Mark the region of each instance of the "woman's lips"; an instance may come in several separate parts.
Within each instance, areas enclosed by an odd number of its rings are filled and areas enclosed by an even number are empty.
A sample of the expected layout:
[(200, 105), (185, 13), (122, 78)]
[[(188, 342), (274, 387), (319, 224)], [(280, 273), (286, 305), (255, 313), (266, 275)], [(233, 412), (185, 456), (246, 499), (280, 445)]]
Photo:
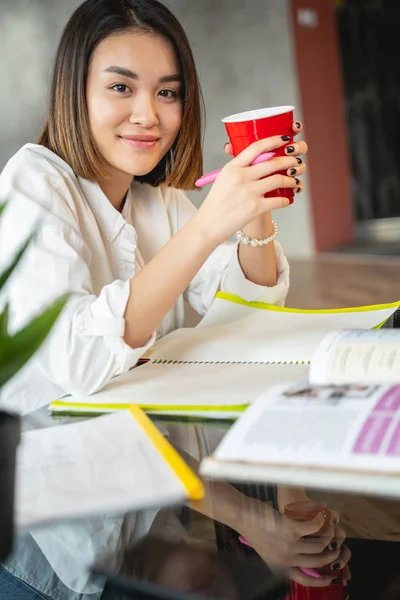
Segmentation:
[(149, 149), (154, 148), (157, 143), (159, 138), (152, 136), (136, 135), (138, 136), (120, 136), (123, 142), (124, 142), (129, 146), (134, 148), (143, 149)]

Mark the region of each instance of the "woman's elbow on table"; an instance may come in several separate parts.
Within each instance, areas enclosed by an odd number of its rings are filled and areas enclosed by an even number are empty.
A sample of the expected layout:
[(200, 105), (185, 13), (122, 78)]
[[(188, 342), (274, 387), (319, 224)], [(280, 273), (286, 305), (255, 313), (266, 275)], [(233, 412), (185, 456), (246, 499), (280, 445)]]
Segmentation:
[(124, 340), (124, 323), (122, 318), (119, 326), (116, 320), (96, 320), (91, 317), (90, 307), (86, 306), (84, 310), (77, 310), (73, 302), (67, 306), (49, 337), (37, 354), (37, 360), (41, 371), (48, 379), (61, 388), (65, 393), (77, 396), (90, 395), (102, 389), (114, 376), (122, 374), (133, 367), (154, 341), (154, 336), (150, 338), (144, 346), (139, 348), (131, 348)]

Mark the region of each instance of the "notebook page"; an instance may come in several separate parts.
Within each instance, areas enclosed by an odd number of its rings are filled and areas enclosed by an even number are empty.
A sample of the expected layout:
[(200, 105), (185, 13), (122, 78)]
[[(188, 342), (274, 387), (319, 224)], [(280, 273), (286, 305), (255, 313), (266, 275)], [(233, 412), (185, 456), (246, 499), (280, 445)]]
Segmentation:
[(62, 519), (74, 519), (107, 512), (118, 514), (150, 507), (157, 508), (183, 501), (186, 497), (185, 489), (168, 464), (129, 412), (117, 413), (82, 422), (23, 433), (17, 456), (16, 507), (16, 527), (29, 527)]
[[(263, 303), (256, 302), (250, 303), (244, 301), (238, 297), (220, 291), (215, 298), (209, 310), (197, 326), (199, 328), (207, 327), (230, 322), (235, 321), (255, 312), (261, 313), (272, 310), (276, 312), (288, 313), (293, 312), (309, 314), (341, 314), (346, 313), (359, 314), (365, 312), (372, 313), (376, 313), (376, 317), (372, 317), (374, 325), (367, 325), (372, 322), (367, 318), (366, 325), (363, 324), (362, 327), (369, 328), (381, 323), (394, 313), (397, 306), (400, 302), (381, 305), (358, 307), (344, 309), (310, 310), (273, 306)], [(380, 315), (384, 315), (380, 321)]]
[(243, 307), (246, 311), (241, 318), (234, 321), (215, 324), (184, 331), (186, 333), (173, 337), (167, 336), (158, 341), (148, 353), (151, 358), (157, 360), (167, 360), (187, 362), (221, 362), (308, 363), (311, 359), (316, 348), (326, 334), (339, 329), (369, 329), (383, 322), (394, 312), (394, 308), (371, 311), (330, 313), (316, 313), (250, 309)]
[(186, 414), (188, 410), (193, 414), (208, 412), (212, 418), (212, 412), (222, 409), (243, 407), (251, 403), (269, 386), (288, 381), (297, 381), (308, 377), (309, 367), (304, 365), (226, 364), (159, 364), (149, 363), (130, 371), (112, 380), (100, 391), (89, 396), (72, 396), (57, 403), (60, 408), (76, 405), (92, 407), (126, 407), (133, 403), (150, 410), (168, 411), (172, 414)]

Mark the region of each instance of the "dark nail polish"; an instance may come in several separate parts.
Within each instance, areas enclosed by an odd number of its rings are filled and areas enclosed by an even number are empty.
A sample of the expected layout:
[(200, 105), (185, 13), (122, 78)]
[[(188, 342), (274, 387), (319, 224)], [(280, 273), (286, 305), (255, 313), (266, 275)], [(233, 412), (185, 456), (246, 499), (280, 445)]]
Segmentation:
[(303, 163), (302, 159), (297, 157), (296, 159), (298, 163), (298, 164), (302, 164)]
[(296, 128), (300, 129), (301, 125), (300, 122), (296, 122), (295, 124)]
[(227, 141), (224, 145), (224, 150), (228, 145), (229, 144)]
[(290, 169), (290, 175), (292, 175), (292, 176), (296, 174), (296, 170), (297, 169), (294, 168)]
[(300, 180), (297, 178), (295, 178), (296, 184), (299, 185), (300, 184)]
[(291, 137), (290, 139), (290, 136), (286, 135), (282, 136), (281, 137), (282, 141), (290, 141)]
[(336, 577), (338, 578), (334, 578), (331, 583), (334, 584), (338, 584), (340, 582), (340, 578)]
[(286, 151), (288, 154), (293, 153), (295, 149), (294, 146), (290, 146), (292, 145), (286, 147)]
[(338, 546), (338, 542), (336, 541), (332, 541), (329, 547), (331, 550), (335, 550)]
[(301, 192), (301, 188), (299, 187), (297, 188), (296, 189), (296, 193), (300, 193)]
[(339, 570), (340, 568), (340, 563), (336, 563), (332, 566), (332, 570), (335, 571)]

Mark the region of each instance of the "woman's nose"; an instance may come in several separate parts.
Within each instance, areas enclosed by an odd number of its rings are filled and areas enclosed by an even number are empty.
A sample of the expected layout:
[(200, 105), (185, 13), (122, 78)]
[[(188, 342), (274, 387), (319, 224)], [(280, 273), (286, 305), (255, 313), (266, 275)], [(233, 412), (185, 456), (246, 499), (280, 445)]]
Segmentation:
[(150, 128), (158, 124), (159, 120), (158, 119), (156, 107), (154, 101), (150, 98), (143, 95), (135, 97), (132, 107), (132, 110), (130, 118), (130, 123), (140, 125), (147, 128)]

